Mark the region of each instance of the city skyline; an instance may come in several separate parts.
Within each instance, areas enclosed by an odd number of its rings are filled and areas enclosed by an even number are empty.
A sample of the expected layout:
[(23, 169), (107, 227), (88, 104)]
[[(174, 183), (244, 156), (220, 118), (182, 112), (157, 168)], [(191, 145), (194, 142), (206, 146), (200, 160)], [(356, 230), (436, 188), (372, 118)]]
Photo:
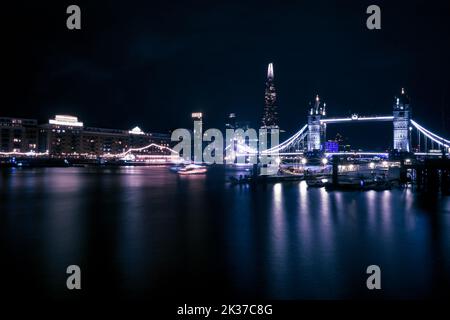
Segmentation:
[[(123, 8), (112, 2), (106, 6), (80, 2), (83, 12), (83, 29), (69, 32), (63, 23), (59, 29), (58, 11), (65, 12), (64, 5), (39, 5), (7, 4), (12, 17), (20, 17), (13, 48), (5, 73), (9, 88), (4, 97), (10, 107), (1, 115), (45, 119), (52, 114), (74, 114), (90, 123), (97, 122), (99, 127), (127, 128), (142, 120), (141, 126), (158, 132), (189, 126), (189, 116), (192, 111), (202, 111), (211, 127), (220, 127), (229, 112), (235, 112), (240, 118), (250, 120), (253, 127), (257, 127), (263, 114), (264, 100), (264, 82), (267, 63), (274, 62), (277, 75), (278, 109), (281, 127), (290, 133), (298, 130), (298, 115), (306, 114), (309, 102), (317, 93), (327, 101), (330, 114), (350, 114), (355, 111), (367, 114), (385, 113), (390, 110), (392, 96), (403, 86), (410, 92), (415, 113), (436, 131), (445, 133), (448, 102), (449, 45), (445, 40), (445, 30), (449, 23), (441, 13), (446, 11), (448, 4), (440, 2), (431, 7), (419, 2), (380, 3), (383, 10), (383, 28), (372, 32), (365, 27), (365, 4), (341, 7), (329, 2), (302, 3), (279, 6), (274, 3), (237, 5), (233, 2), (216, 6), (202, 2), (203, 12), (184, 6), (176, 6), (171, 11), (166, 3), (153, 3), (150, 11), (145, 4)], [(313, 17), (320, 13), (322, 19), (318, 21)], [(158, 17), (155, 12), (164, 12), (164, 17)], [(413, 22), (418, 19), (424, 22), (419, 25)], [(245, 13), (253, 13), (244, 21)], [(37, 23), (41, 28), (32, 28)]]
[[(125, 156), (132, 150), (150, 152), (147, 148), (156, 147), (156, 154), (180, 154), (170, 147), (178, 141), (180, 145), (189, 145), (187, 152), (190, 153), (191, 133), (193, 132), (197, 157), (196, 161), (201, 162), (202, 142), (205, 137), (209, 142), (208, 131), (214, 138), (214, 153), (225, 151), (232, 145), (233, 155), (229, 154), (227, 159), (233, 163), (237, 154), (255, 155), (260, 154), (279, 156), (299, 156), (307, 158), (319, 154), (329, 156), (341, 151), (375, 155), (383, 149), (378, 146), (375, 150), (357, 148), (350, 149), (350, 145), (342, 145), (342, 135), (338, 132), (335, 139), (327, 137), (328, 124), (353, 124), (351, 125), (385, 122), (392, 122), (393, 127), (392, 144), (384, 148), (395, 158), (398, 154), (402, 157), (414, 154), (418, 156), (436, 156), (450, 152), (450, 141), (427, 129), (411, 118), (410, 99), (403, 87), (399, 95), (395, 96), (391, 115), (362, 115), (355, 113), (349, 116), (328, 117), (325, 104), (317, 94), (314, 103), (310, 103), (310, 110), (307, 116), (307, 123), (297, 133), (279, 143), (279, 128), (277, 124), (276, 99), (274, 80), (273, 64), (269, 63), (266, 87), (266, 102), (261, 129), (265, 131), (264, 136), (271, 130), (276, 136), (277, 144), (267, 147), (264, 138), (258, 138), (255, 129), (250, 127), (244, 122), (237, 122), (235, 113), (230, 113), (224, 128), (233, 130), (234, 138), (230, 137), (225, 141), (234, 141), (228, 145), (224, 145), (222, 131), (212, 128), (203, 128), (203, 113), (194, 111), (191, 115), (194, 125), (192, 129), (178, 128), (172, 135), (142, 131), (138, 125), (129, 130), (97, 128), (85, 126), (77, 117), (69, 115), (57, 115), (46, 123), (40, 125), (36, 119), (13, 118), (5, 117), (0, 118), (0, 154), (8, 156), (21, 154), (57, 157), (64, 156), (78, 157), (82, 155), (88, 158), (92, 156), (103, 158), (113, 156), (127, 160)], [(413, 129), (418, 135), (414, 143)], [(245, 142), (245, 136), (249, 138), (248, 147)], [(387, 157), (387, 152), (377, 154)], [(183, 155), (187, 160), (192, 157)]]
[(158, 319), (221, 318), (288, 319), (311, 311), (315, 314), (325, 310), (352, 313), (353, 302), (384, 313), (378, 302), (410, 311), (446, 300), (450, 293), (450, 41), (450, 0), (397, 0), (270, 0), (248, 1), (168, 0), (132, 1), (106, 0), (48, 1), (6, 1), (0, 21), (5, 54), (0, 119), (0, 253), (5, 303), (14, 313), (56, 310), (58, 317), (75, 312), (94, 311), (146, 315)]
[(18, 155), (32, 157), (40, 156), (49, 157), (78, 157), (82, 156), (87, 158), (105, 156), (112, 154), (126, 154), (130, 149), (147, 147), (152, 145), (159, 146), (150, 150), (155, 154), (166, 154), (171, 143), (170, 134), (144, 131), (137, 125), (127, 130), (121, 129), (103, 128), (88, 126), (74, 115), (58, 115), (41, 124), (35, 119), (28, 119), (13, 117), (0, 117), (0, 156), (11, 156)]

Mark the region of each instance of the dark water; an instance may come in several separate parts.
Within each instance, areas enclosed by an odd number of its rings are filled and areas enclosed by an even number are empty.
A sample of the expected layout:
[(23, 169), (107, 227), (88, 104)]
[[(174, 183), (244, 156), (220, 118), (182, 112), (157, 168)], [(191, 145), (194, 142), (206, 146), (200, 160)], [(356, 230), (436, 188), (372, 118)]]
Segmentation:
[[(356, 192), (327, 192), (323, 189), (307, 189), (306, 183), (290, 183), (251, 187), (226, 185), (224, 169), (215, 168), (205, 176), (177, 176), (165, 167), (137, 168), (75, 168), (11, 169), (2, 171), (0, 189), (0, 223), (2, 287), (12, 297), (24, 298), (38, 296), (44, 299), (72, 299), (73, 291), (66, 290), (66, 266), (78, 264), (82, 271), (82, 289), (77, 298), (113, 297), (122, 299), (148, 299), (173, 297), (179, 300), (201, 298), (331, 299), (376, 297), (383, 298), (426, 298), (447, 296), (450, 288), (450, 198), (424, 198), (408, 190)], [(375, 292), (366, 290), (366, 267), (372, 264), (380, 265), (382, 274), (382, 291)]]

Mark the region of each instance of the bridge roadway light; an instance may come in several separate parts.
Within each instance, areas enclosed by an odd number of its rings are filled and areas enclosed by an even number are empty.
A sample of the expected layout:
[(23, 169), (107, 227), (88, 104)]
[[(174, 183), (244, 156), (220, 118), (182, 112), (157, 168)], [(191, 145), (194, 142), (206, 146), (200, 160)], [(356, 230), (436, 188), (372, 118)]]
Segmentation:
[(375, 163), (371, 162), (369, 165), (370, 170), (371, 169), (374, 169), (375, 167)]
[(328, 161), (327, 158), (323, 158), (322, 160), (322, 164), (325, 165), (329, 162)]
[(304, 166), (307, 162), (307, 159), (306, 158), (302, 158), (301, 161), (301, 162)]

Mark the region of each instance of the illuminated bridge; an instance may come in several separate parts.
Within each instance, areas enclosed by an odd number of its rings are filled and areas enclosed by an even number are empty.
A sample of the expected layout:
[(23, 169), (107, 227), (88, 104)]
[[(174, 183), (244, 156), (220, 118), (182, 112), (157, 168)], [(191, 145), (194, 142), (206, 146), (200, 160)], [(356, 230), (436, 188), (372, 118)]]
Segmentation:
[[(326, 105), (322, 103), (317, 95), (315, 102), (309, 111), (308, 117), (308, 121), (299, 131), (283, 142), (275, 146), (264, 151), (260, 151), (258, 155), (277, 155), (281, 157), (292, 157), (301, 156), (307, 153), (322, 152), (327, 156), (336, 155), (344, 155), (373, 156), (388, 157), (388, 152), (324, 152), (324, 144), (327, 125), (343, 123), (377, 122), (386, 121), (393, 123), (393, 136), (392, 149), (394, 152), (411, 154), (422, 156), (441, 156), (443, 151), (445, 153), (450, 153), (450, 141), (430, 131), (411, 118), (411, 113), (409, 103), (409, 99), (402, 88), (401, 95), (395, 99), (392, 115), (374, 116), (361, 116), (354, 114), (349, 117), (326, 118)], [(249, 154), (254, 153), (246, 146), (241, 145), (236, 152)]]

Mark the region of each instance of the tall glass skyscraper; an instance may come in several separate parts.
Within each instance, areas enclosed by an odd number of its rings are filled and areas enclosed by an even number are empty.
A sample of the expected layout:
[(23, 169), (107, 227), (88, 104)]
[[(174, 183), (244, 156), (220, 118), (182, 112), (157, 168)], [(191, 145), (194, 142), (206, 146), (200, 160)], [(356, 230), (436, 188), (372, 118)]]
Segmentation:
[(278, 122), (278, 115), (276, 103), (277, 99), (276, 95), (276, 91), (274, 83), (274, 78), (273, 63), (270, 63), (268, 66), (267, 78), (265, 92), (265, 100), (264, 113), (262, 119), (262, 124), (261, 128), (268, 129), (279, 129)]

